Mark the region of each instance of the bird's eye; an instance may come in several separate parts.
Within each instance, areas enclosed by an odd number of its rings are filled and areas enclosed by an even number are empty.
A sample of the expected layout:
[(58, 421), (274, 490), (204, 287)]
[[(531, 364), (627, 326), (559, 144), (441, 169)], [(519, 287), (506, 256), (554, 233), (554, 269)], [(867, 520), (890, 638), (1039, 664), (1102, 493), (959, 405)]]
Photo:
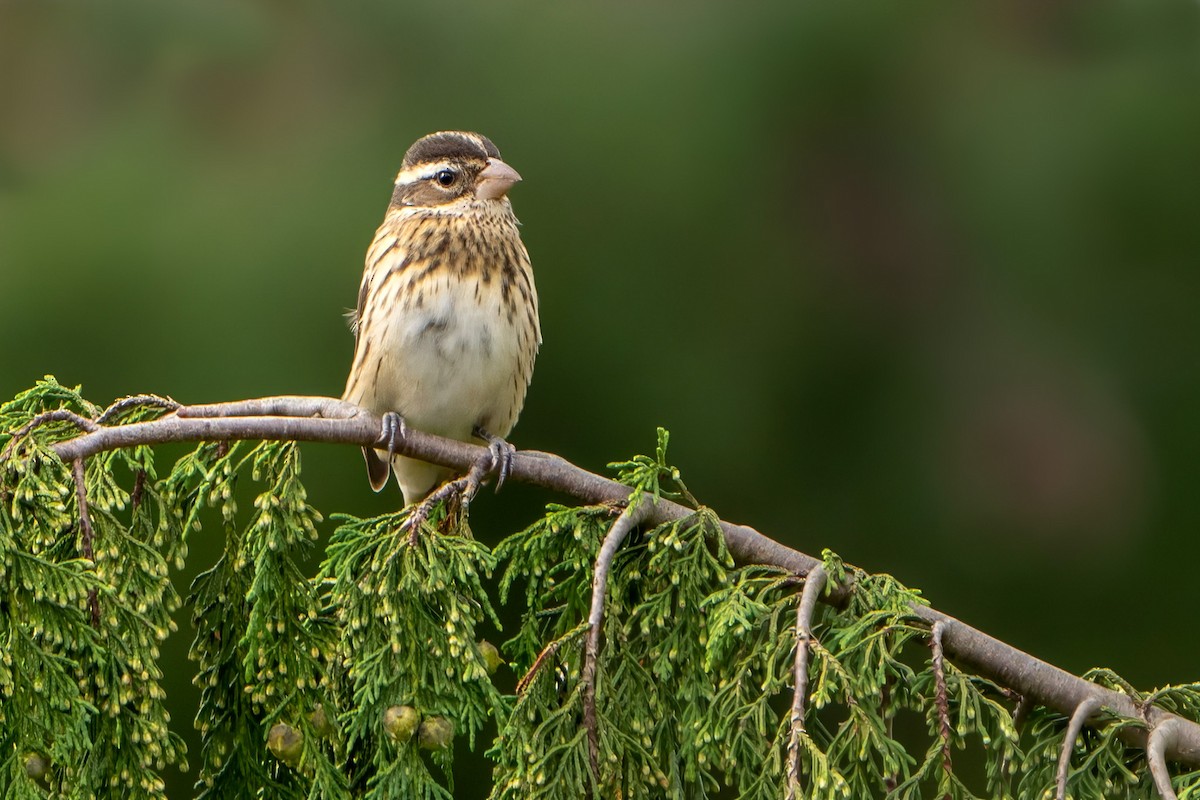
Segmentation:
[(443, 187), (449, 187), (453, 185), (457, 179), (457, 173), (449, 169), (444, 169), (437, 172), (434, 177), (438, 184)]

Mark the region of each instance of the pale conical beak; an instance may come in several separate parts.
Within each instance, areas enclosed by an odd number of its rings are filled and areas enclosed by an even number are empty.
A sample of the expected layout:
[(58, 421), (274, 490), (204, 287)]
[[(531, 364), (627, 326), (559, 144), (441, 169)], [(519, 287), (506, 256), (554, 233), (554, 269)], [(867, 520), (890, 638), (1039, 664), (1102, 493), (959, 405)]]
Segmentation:
[(515, 170), (504, 162), (496, 158), (489, 158), (487, 166), (479, 174), (480, 180), (476, 192), (478, 199), (497, 199), (504, 196), (511, 186), (520, 181), (521, 177)]

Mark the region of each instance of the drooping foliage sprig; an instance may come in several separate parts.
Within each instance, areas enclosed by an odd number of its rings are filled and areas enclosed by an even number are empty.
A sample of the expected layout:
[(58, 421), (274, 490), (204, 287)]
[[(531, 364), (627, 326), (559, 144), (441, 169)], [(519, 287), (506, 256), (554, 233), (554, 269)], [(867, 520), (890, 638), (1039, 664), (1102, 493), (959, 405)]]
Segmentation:
[[(47, 786), (67, 796), (85, 796), (76, 787), (87, 787), (98, 796), (159, 797), (164, 787), (162, 772), (170, 764), (186, 765), (181, 737), (169, 727), (159, 656), (161, 643), (175, 627), (170, 617), (180, 600), (169, 578), (168, 565), (186, 557), (186, 545), (174, 513), (155, 484), (152, 452), (144, 447), (115, 451), (91, 459), (85, 470), (87, 523), (85, 527), (71, 465), (62, 464), (47, 445), (76, 431), (71, 421), (52, 422), (18, 441), (0, 434), (0, 449), (9, 455), (0, 464), (0, 702), (0, 785), (15, 796), (34, 796), (32, 785)], [(0, 407), (0, 431), (18, 431), (50, 406), (90, 419), (101, 412), (74, 391), (49, 380)], [(132, 421), (154, 411), (134, 409), (124, 415)], [(131, 492), (117, 482), (121, 473), (131, 477)], [(15, 776), (10, 789), (3, 776)]]
[[(407, 515), (403, 512), (367, 520), (344, 517), (333, 536), (322, 578), (340, 633), (336, 667), (346, 749), (352, 756), (348, 765), (353, 788), (374, 797), (452, 798), (451, 749), (435, 738), (439, 731), (466, 735), (471, 748), (488, 718), (502, 711), (502, 698), (489, 679), (492, 668), (476, 630), (486, 619), (500, 627), (483, 583), (495, 567), (495, 557), (471, 536), (464, 519), (443, 520), (455, 528), (444, 533), (428, 525), (413, 545), (402, 529)], [(413, 743), (430, 747), (432, 759), (443, 770), (444, 784), (431, 774)]]

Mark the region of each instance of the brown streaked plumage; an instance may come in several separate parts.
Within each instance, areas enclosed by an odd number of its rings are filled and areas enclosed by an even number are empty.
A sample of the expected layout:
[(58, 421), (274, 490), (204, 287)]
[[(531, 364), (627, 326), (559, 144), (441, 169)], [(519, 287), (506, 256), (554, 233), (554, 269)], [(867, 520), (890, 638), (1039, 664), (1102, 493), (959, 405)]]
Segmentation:
[[(477, 133), (439, 132), (420, 139), (406, 152), (386, 216), (369, 248), (352, 327), (356, 334), (356, 349), (343, 398), (380, 414), (398, 413), (406, 424), (417, 429), (465, 441), (482, 431), (494, 440), (510, 433), (522, 407), (541, 339), (536, 292), (528, 254), (519, 236), (518, 223), (505, 192), (521, 177), (501, 160), (495, 144)], [(424, 498), (450, 474), (449, 470), (397, 455), (390, 464), (408, 504)], [(388, 452), (364, 449), (372, 488), (381, 490), (388, 479)]]

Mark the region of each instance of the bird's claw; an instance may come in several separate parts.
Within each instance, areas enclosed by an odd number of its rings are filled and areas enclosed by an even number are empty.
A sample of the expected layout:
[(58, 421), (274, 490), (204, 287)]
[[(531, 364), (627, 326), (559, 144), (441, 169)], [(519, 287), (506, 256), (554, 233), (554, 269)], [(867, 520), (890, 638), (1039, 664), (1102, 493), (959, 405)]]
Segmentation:
[(408, 436), (407, 423), (399, 413), (392, 411), (383, 414), (379, 442), (384, 444), (389, 456), (395, 455), (399, 449), (400, 443)]
[(516, 451), (515, 447), (506, 441), (497, 437), (497, 438), (489, 442), (489, 451), (491, 458), (491, 471), (495, 473), (496, 477), (495, 491), (498, 492), (511, 472), (513, 460)]
[(517, 449), (501, 437), (489, 433), (477, 425), (473, 433), (478, 437), (487, 441), (489, 454), (486, 458), (479, 459), (468, 474), (468, 481), (472, 474), (478, 472), (475, 490), (487, 474), (495, 474), (496, 478), (495, 492), (498, 492), (511, 472), (513, 460)]

